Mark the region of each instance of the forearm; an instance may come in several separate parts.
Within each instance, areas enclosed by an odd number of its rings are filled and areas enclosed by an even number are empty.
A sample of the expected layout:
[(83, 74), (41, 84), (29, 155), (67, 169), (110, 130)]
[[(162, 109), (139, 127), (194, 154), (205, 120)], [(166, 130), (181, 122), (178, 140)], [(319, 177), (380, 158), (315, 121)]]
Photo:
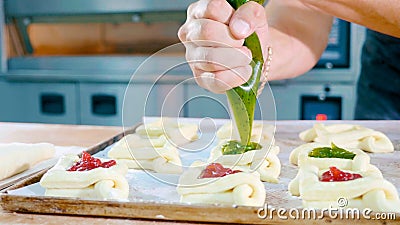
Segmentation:
[(400, 37), (400, 0), (383, 0), (385, 1), (370, 0), (299, 0), (306, 5), (320, 11), (342, 19), (362, 25), (374, 30), (397, 37)]
[(332, 17), (328, 15), (315, 10), (308, 7), (296, 0), (271, 0), (268, 4), (266, 8), (269, 26), (269, 43), (273, 49), (273, 59), (269, 76), (269, 80), (283, 79), (290, 78), (300, 75), (308, 71), (316, 64), (326, 47), (332, 22)]

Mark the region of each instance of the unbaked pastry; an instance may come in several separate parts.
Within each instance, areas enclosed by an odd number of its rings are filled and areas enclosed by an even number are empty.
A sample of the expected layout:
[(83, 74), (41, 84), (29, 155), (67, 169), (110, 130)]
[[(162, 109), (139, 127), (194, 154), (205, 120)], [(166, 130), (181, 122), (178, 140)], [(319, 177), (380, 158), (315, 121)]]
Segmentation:
[(310, 142), (315, 142), (327, 144), (334, 143), (343, 147), (354, 148), (358, 148), (368, 152), (377, 152), (381, 153), (386, 152), (393, 152), (394, 148), (393, 144), (387, 136), (381, 132), (377, 131), (357, 125), (345, 124), (340, 124), (326, 125), (318, 123), (310, 129), (304, 131), (299, 134), (299, 136), (303, 141)]
[(273, 183), (278, 183), (278, 179), (281, 169), (281, 164), (279, 158), (278, 159), (279, 147), (272, 144), (274, 143), (267, 142), (261, 143), (263, 149), (248, 151), (242, 154), (228, 155), (223, 155), (221, 148), (228, 140), (222, 140), (216, 147), (212, 149), (209, 157), (208, 162), (216, 162), (220, 163), (225, 166), (244, 171), (249, 172), (259, 172), (261, 180)]
[(148, 137), (153, 138), (158, 137), (162, 135), (165, 135), (170, 143), (175, 146), (180, 146), (196, 140), (198, 139), (198, 125), (193, 123), (182, 122), (177, 118), (166, 117), (162, 117), (154, 122), (149, 123), (145, 123), (139, 126), (135, 131), (135, 132), (143, 137)]
[(192, 203), (208, 203), (212, 204), (216, 203), (240, 205), (245, 206), (261, 206), (265, 203), (266, 193), (265, 188), (259, 177), (259, 173), (251, 173), (241, 172), (217, 178), (198, 178), (206, 166), (201, 162), (194, 162), (188, 170), (181, 175), (177, 189), (177, 191), (181, 196), (181, 202)]
[[(268, 141), (272, 141), (274, 136), (275, 128), (273, 125), (254, 121), (252, 128), (252, 132), (251, 141), (256, 143)], [(227, 139), (232, 140), (238, 140), (239, 136), (233, 131), (232, 126), (232, 122), (228, 122), (218, 129), (216, 136), (221, 140)]]
[(128, 168), (137, 169), (152, 170), (156, 172), (163, 173), (176, 174), (182, 172), (182, 165), (178, 150), (167, 141), (164, 135), (153, 138), (144, 138), (140, 135), (135, 133), (127, 135), (124, 137), (113, 146), (108, 153), (108, 157), (115, 159), (119, 162), (126, 164)]
[(340, 169), (356, 171), (363, 171), (367, 170), (370, 163), (370, 157), (366, 153), (359, 149), (349, 148), (344, 149), (355, 154), (355, 157), (351, 160), (352, 159), (334, 158), (321, 158), (311, 157), (307, 155), (315, 148), (326, 147), (331, 147), (331, 145), (327, 144), (316, 143), (312, 143), (308, 143), (301, 145), (293, 150), (290, 155), (289, 160), (292, 164), (301, 166), (304, 165), (312, 165), (316, 166), (320, 169), (327, 169), (331, 166), (334, 166)]
[(51, 144), (47, 143), (28, 144), (20, 143), (12, 143), (8, 144), (0, 144), (0, 157), (2, 161), (0, 165), (0, 180), (4, 179), (24, 171), (29, 169), (38, 163), (47, 159), (54, 157), (55, 151), (55, 146)]
[[(128, 169), (125, 165), (118, 163), (110, 168), (97, 168), (86, 171), (67, 171), (73, 164), (79, 160), (79, 157), (75, 155), (65, 155), (60, 158), (56, 165), (43, 175), (40, 181), (40, 185), (46, 189), (45, 196), (72, 197), (108, 200), (120, 200), (127, 199), (129, 192), (129, 186), (125, 176)], [(99, 159), (102, 161), (107, 161), (107, 159)]]
[[(289, 185), (289, 192), (293, 195), (302, 197), (304, 207), (323, 208), (327, 208), (332, 207), (336, 208), (340, 207), (359, 208), (369, 208), (375, 212), (400, 212), (400, 200), (395, 186), (383, 178), (381, 173), (376, 167), (372, 166), (366, 171), (355, 171), (363, 176), (361, 178), (349, 181), (337, 182), (322, 182), (318, 179), (326, 169), (322, 170), (315, 166), (311, 165), (305, 165), (300, 167), (298, 175)], [(344, 199), (348, 203), (344, 205), (340, 203), (339, 199)]]

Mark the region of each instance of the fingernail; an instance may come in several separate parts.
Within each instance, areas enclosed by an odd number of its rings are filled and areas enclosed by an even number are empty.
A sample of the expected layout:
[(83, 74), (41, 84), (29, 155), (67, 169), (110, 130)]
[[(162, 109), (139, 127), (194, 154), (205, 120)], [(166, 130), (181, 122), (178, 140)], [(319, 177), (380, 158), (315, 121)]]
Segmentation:
[(200, 76), (203, 81), (208, 82), (213, 81), (213, 80), (215, 77), (214, 73), (209, 72), (205, 72), (200, 75)]
[(232, 25), (232, 30), (236, 33), (242, 36), (247, 36), (250, 31), (250, 27), (248, 23), (240, 19), (237, 19), (233, 21), (231, 27)]
[(214, 81), (215, 77), (215, 74), (210, 72), (205, 72), (200, 75), (200, 79), (201, 79), (204, 86), (205, 86), (204, 88), (208, 89), (212, 88)]

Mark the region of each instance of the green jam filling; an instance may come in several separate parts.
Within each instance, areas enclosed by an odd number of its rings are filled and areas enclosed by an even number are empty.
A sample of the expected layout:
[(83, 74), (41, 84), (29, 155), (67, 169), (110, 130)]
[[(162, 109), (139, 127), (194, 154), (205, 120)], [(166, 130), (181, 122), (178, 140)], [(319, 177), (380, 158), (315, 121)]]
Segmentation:
[[(264, 61), (261, 45), (258, 37), (255, 32), (245, 39), (244, 44), (252, 53), (252, 61), (250, 64), (252, 68), (252, 73), (248, 81), (242, 85), (229, 90), (226, 93), (236, 124), (240, 138), (241, 145), (251, 145), (250, 141), (255, 109), (257, 101), (257, 94)], [(235, 9), (237, 9), (244, 4), (251, 0), (231, 0), (227, 0), (230, 5)], [(258, 3), (262, 5), (265, 0), (252, 0)]]
[(222, 146), (222, 151), (223, 155), (228, 155), (241, 154), (250, 151), (254, 150), (258, 150), (262, 148), (263, 147), (259, 144), (254, 142), (250, 142), (249, 144), (242, 145), (239, 141), (231, 140)]
[(324, 147), (314, 148), (308, 155), (309, 157), (322, 158), (337, 158), (350, 159), (353, 160), (356, 154), (353, 153), (344, 149), (340, 148), (333, 143), (332, 142), (331, 147)]

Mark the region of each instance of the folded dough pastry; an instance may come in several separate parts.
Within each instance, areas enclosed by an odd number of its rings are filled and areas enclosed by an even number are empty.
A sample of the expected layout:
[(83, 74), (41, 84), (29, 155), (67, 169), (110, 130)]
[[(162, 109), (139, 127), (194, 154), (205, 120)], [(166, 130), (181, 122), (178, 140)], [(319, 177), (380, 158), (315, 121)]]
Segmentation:
[(387, 136), (381, 132), (377, 131), (357, 125), (345, 124), (340, 124), (326, 125), (318, 123), (312, 128), (304, 131), (299, 134), (299, 137), (303, 140), (307, 142), (315, 142), (327, 144), (334, 143), (343, 147), (358, 148), (368, 152), (377, 152), (381, 153), (386, 152), (393, 152), (394, 148), (393, 144)]
[(198, 139), (198, 125), (193, 123), (182, 122), (177, 118), (166, 117), (162, 117), (156, 121), (149, 123), (145, 123), (138, 127), (135, 131), (138, 134), (144, 137), (148, 137), (153, 138), (158, 137), (162, 135), (165, 135), (170, 143), (175, 146), (180, 146), (188, 143)]
[(0, 158), (2, 159), (2, 163), (0, 165), (0, 180), (4, 179), (24, 171), (29, 169), (38, 163), (45, 160), (53, 157), (55, 152), (55, 146), (51, 144), (47, 143), (28, 144), (20, 143), (11, 143), (9, 144), (0, 144)]
[[(252, 129), (252, 132), (251, 141), (259, 143), (259, 142), (272, 141), (274, 136), (275, 130), (275, 126), (268, 124), (255, 121), (254, 121)], [(217, 137), (221, 140), (227, 139), (232, 140), (238, 140), (239, 136), (233, 131), (232, 126), (233, 128), (232, 122), (228, 122), (218, 129), (217, 133)]]
[(225, 166), (247, 172), (259, 172), (261, 180), (273, 183), (278, 183), (278, 177), (280, 174), (281, 169), (281, 165), (278, 155), (279, 151), (279, 147), (267, 142), (262, 143), (262, 149), (256, 150), (248, 151), (242, 154), (228, 155), (223, 155), (221, 148), (228, 140), (222, 140), (216, 147), (212, 149), (209, 157), (208, 162), (216, 162), (220, 163)]
[(137, 169), (152, 170), (156, 172), (174, 174), (182, 172), (182, 165), (178, 150), (166, 140), (164, 134), (154, 138), (144, 138), (140, 135), (135, 133), (135, 134), (126, 135), (112, 147), (108, 153), (108, 157), (115, 159), (119, 162), (126, 164), (128, 168)]
[(316, 166), (320, 169), (327, 169), (331, 166), (334, 166), (340, 169), (356, 171), (364, 171), (368, 169), (370, 162), (370, 158), (368, 154), (359, 149), (351, 148), (344, 149), (355, 154), (354, 159), (334, 158), (322, 158), (310, 157), (309, 154), (313, 149), (323, 147), (331, 147), (331, 144), (324, 144), (312, 142), (313, 143), (308, 143), (301, 145), (293, 150), (290, 155), (289, 160), (292, 164), (301, 166), (304, 165), (312, 165)]
[[(79, 157), (75, 155), (65, 155), (59, 159), (56, 165), (43, 175), (40, 181), (40, 185), (46, 189), (45, 196), (72, 197), (96, 199), (109, 200), (114, 200), (127, 199), (129, 192), (129, 186), (125, 176), (128, 169), (124, 164), (117, 163), (117, 164), (108, 168), (101, 168), (101, 167), (86, 171), (67, 171), (73, 164), (79, 160)], [(108, 159), (100, 159), (102, 162)]]
[[(302, 198), (304, 207), (320, 208), (327, 208), (332, 207), (336, 208), (340, 207), (359, 208), (369, 208), (375, 212), (400, 212), (400, 200), (395, 186), (383, 178), (379, 170), (375, 167), (371, 166), (369, 170), (365, 171), (356, 171), (363, 177), (355, 180), (336, 182), (323, 182), (319, 180), (319, 176), (327, 169), (321, 170), (317, 166), (310, 165), (305, 165), (300, 167), (298, 175), (289, 185), (289, 192), (293, 195), (299, 196)], [(348, 202), (343, 205), (337, 200), (344, 199)]]
[(208, 203), (212, 204), (216, 203), (240, 205), (245, 206), (261, 206), (265, 203), (266, 193), (265, 188), (259, 177), (259, 173), (251, 173), (241, 172), (224, 176), (225, 177), (211, 178), (199, 178), (201, 173), (205, 168), (205, 166), (198, 166), (204, 163), (195, 162), (188, 170), (181, 175), (177, 189), (177, 191), (181, 196), (181, 202), (194, 203)]

